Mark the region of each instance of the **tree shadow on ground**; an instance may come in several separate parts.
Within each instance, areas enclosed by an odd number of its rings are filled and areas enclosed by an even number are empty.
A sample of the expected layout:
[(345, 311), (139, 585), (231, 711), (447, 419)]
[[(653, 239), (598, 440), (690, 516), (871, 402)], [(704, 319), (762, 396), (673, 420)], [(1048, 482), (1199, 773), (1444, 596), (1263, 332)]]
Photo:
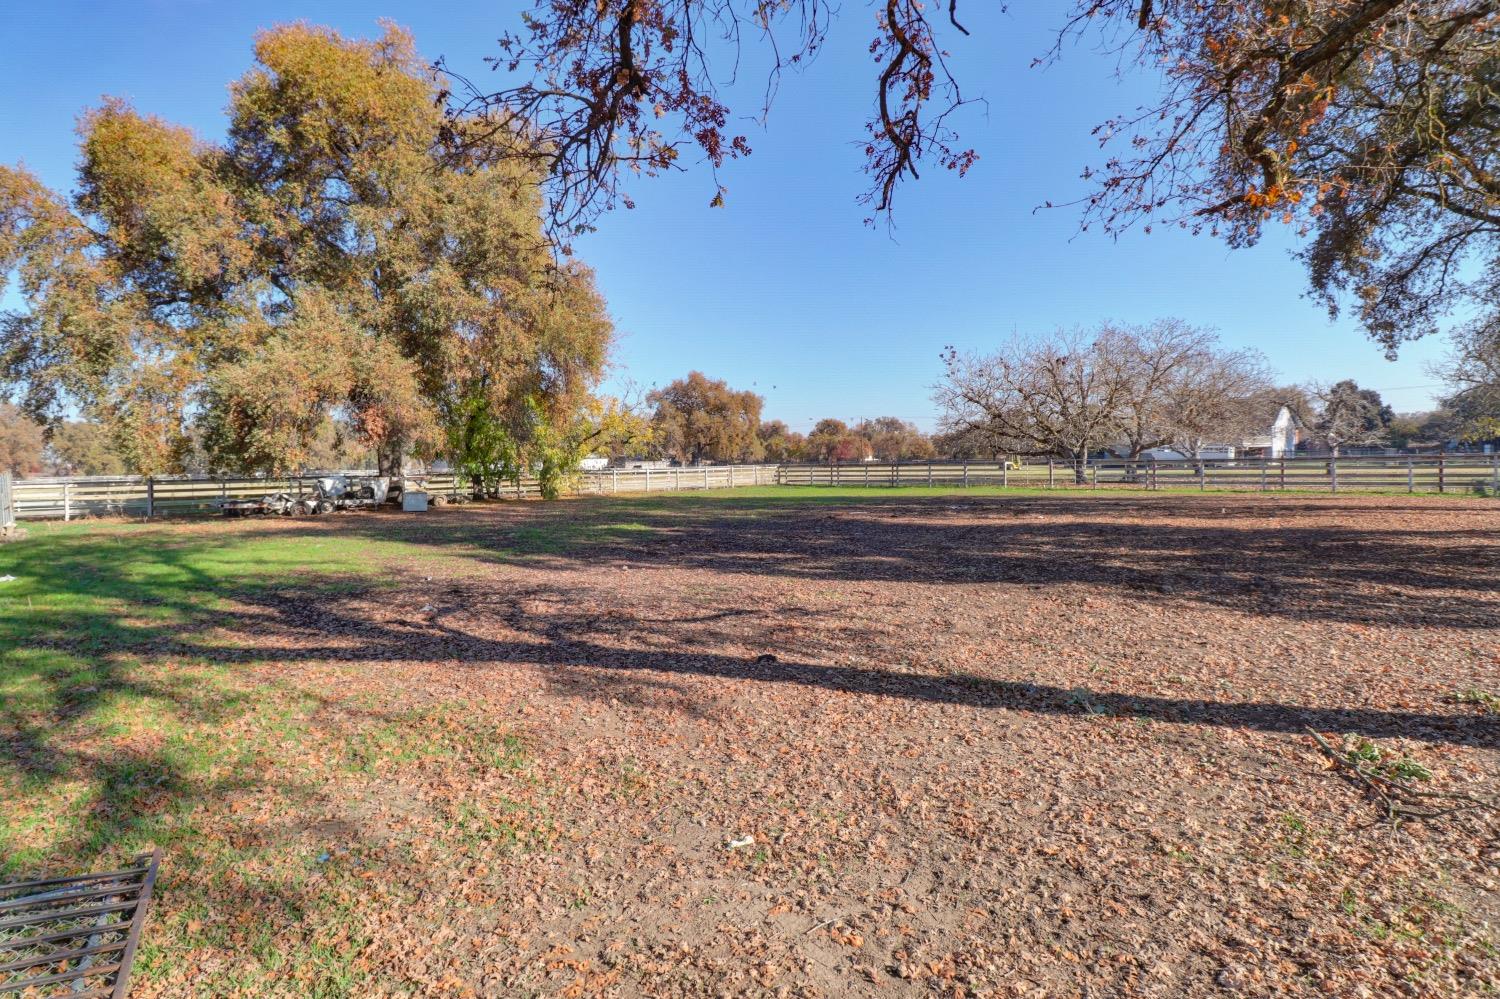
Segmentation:
[[(504, 562), (541, 560), (550, 568), (618, 563), (828, 581), (954, 584), (1090, 585), (1106, 587), (1145, 602), (1163, 596), (1280, 620), (1317, 619), (1352, 623), (1500, 629), (1500, 533), (1488, 526), (1465, 529), (1366, 526), (1377, 515), (1451, 515), (1452, 505), (1383, 505), (1209, 496), (1079, 498), (938, 496), (915, 499), (894, 496), (832, 501), (674, 497), (663, 500), (604, 500), (444, 511), (422, 522), (391, 515), (349, 517), (322, 524), (286, 524), (286, 532), (337, 530), (445, 549), (463, 549), (474, 557)], [(635, 530), (610, 529), (626, 519)]]
[[(570, 616), (567, 610), (589, 597), (586, 592), (530, 584), (523, 591), (531, 605), (546, 604), (558, 608), (555, 616), (535, 614), (509, 622), (525, 630), (515, 638), (488, 638), (445, 623), (443, 609), (393, 624), (370, 620), (360, 594), (339, 596), (292, 587), (248, 590), (236, 596), (236, 609), (220, 617), (220, 625), (244, 637), (240, 643), (208, 646), (186, 635), (154, 638), (154, 651), (172, 657), (211, 657), (220, 662), (248, 664), (287, 661), (377, 665), (444, 662), (459, 670), (488, 670), (518, 665), (594, 671), (606, 677), (614, 673), (705, 676), (732, 680), (814, 687), (838, 692), (1045, 714), (1117, 714), (1177, 723), (1221, 726), (1271, 732), (1300, 733), (1308, 727), (1324, 731), (1356, 731), (1375, 738), (1400, 737), (1487, 747), (1500, 746), (1500, 726), (1490, 719), (1463, 713), (1447, 714), (1126, 694), (998, 679), (964, 673), (930, 674), (712, 653), (675, 643), (671, 634), (661, 634), (658, 648), (629, 648), (592, 640), (584, 635), (597, 632), (595, 615)], [(449, 605), (469, 604), (461, 597), (451, 597)], [(482, 584), (475, 597), (492, 592)]]
[[(236, 542), (215, 538), (182, 540), (154, 533), (148, 546), (94, 533), (7, 547), (8, 570), (18, 578), (0, 614), (0, 789), (53, 805), (56, 814), (30, 819), (50, 831), (47, 847), (22, 851), (6, 839), (7, 823), (0, 821), (0, 873), (42, 859), (119, 857), (164, 834), (161, 818), (187, 807), (209, 806), (262, 780), (219, 765), (208, 766), (217, 776), (204, 778), (204, 756), (214, 751), (200, 735), (257, 709), (255, 692), (221, 669), (245, 661), (239, 650), (225, 648), (204, 636), (225, 621), (220, 601), (266, 593), (277, 581), (249, 574), (238, 581), (204, 569), (204, 556), (231, 557)], [(305, 592), (355, 592), (348, 577), (306, 573), (300, 578)], [(121, 743), (115, 735), (129, 729), (146, 731)], [(199, 734), (198, 741), (180, 736), (184, 730)]]
[[(424, 520), (378, 515), (265, 525), (242, 537), (207, 533), (151, 545), (111, 545), (92, 535), (50, 540), (16, 570), (43, 602), (22, 612), (16, 600), (0, 618), (0, 640), (9, 650), (0, 673), (0, 765), (28, 789), (79, 782), (91, 789), (75, 831), (54, 840), (58, 855), (96, 855), (141, 838), (150, 819), (190, 798), (209, 808), (240, 785), (191, 780), (172, 745), (146, 745), (103, 754), (74, 739), (65, 749), (53, 736), (124, 700), (151, 701), (176, 717), (207, 725), (240, 709), (237, 691), (204, 682), (194, 663), (224, 668), (279, 661), (367, 664), (444, 662), (464, 671), (541, 666), (558, 677), (590, 675), (614, 690), (699, 676), (1042, 714), (1110, 713), (1184, 723), (1297, 734), (1307, 727), (1493, 748), (1500, 744), (1500, 724), (1481, 716), (1123, 694), (960, 674), (926, 674), (699, 651), (678, 629), (687, 624), (710, 626), (754, 611), (708, 609), (696, 620), (636, 617), (613, 628), (595, 612), (575, 613), (593, 594), (569, 581), (568, 571), (610, 562), (811, 580), (1102, 585), (1144, 601), (1172, 598), (1274, 617), (1470, 628), (1497, 627), (1497, 542), (1484, 531), (1378, 530), (1359, 526), (1357, 512), (1330, 525), (1328, 504), (1274, 508), (1287, 523), (1269, 537), (1244, 526), (1217, 496), (1183, 522), (1165, 523), (1153, 503), (1108, 508), (1090, 500), (942, 498), (854, 504), (746, 501), (727, 511), (718, 501), (661, 503), (610, 502), (446, 513)], [(511, 613), (502, 638), (472, 633), (438, 610), (402, 623), (376, 621), (362, 604), (395, 582), (310, 568), (308, 552), (294, 550), (269, 571), (232, 577), (202, 568), (206, 551), (230, 560), (242, 540), (332, 534), (405, 541), (481, 561), (542, 566), (560, 572), (549, 582), (458, 581), (449, 604), (474, 604), (499, 590), (546, 606), (541, 613)], [(626, 518), (640, 525), (627, 544), (612, 529)], [(146, 678), (141, 663), (170, 664), (176, 673)], [(1136, 509), (1157, 521), (1110, 520)]]

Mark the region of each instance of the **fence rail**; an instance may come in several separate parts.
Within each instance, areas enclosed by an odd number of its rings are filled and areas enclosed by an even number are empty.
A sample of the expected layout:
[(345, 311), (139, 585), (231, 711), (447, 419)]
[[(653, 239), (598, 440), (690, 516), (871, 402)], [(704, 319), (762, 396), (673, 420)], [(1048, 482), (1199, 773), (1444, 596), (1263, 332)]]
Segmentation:
[(1150, 461), (1113, 460), (1074, 462), (1041, 459), (1023, 462), (969, 461), (882, 463), (865, 462), (780, 466), (776, 481), (786, 485), (852, 486), (994, 486), (1035, 488), (1126, 487), (1153, 489), (1233, 489), (1263, 491), (1299, 490), (1338, 493), (1353, 490), (1458, 493), (1482, 489), (1500, 493), (1500, 454), (1439, 454), (1429, 455), (1310, 458)]
[[(1457, 454), (1194, 461), (1027, 461), (1020, 464), (990, 461), (705, 466), (652, 469), (613, 469), (581, 473), (573, 487), (574, 494), (603, 495), (724, 488), (773, 484), (816, 486), (992, 486), (1038, 488), (1116, 488), (1344, 492), (1360, 490), (1453, 493), (1472, 492), (1477, 486), (1500, 494), (1500, 455)], [(222, 500), (261, 497), (278, 491), (302, 496), (312, 491), (315, 475), (287, 477), (187, 478), (96, 477), (16, 480), (0, 477), (0, 528), (9, 509), (15, 519), (65, 519), (102, 516), (148, 517), (216, 512)], [(451, 472), (412, 477), (434, 495), (457, 496), (463, 484)], [(506, 497), (537, 498), (541, 493), (535, 479), (525, 477), (501, 490)]]
[[(146, 517), (214, 513), (224, 500), (257, 498), (281, 491), (299, 496), (312, 492), (317, 475), (287, 477), (147, 478), (133, 476), (25, 479), (14, 482), (14, 516), (19, 519), (64, 519), (105, 516)], [(649, 469), (616, 469), (582, 473), (574, 486), (575, 493), (605, 495), (775, 484), (777, 465), (739, 465)], [(462, 489), (458, 477), (451, 473), (436, 473), (423, 476), (409, 476), (407, 480), (421, 483), (431, 495), (456, 496)], [(534, 478), (524, 477), (518, 482), (505, 484), (500, 494), (515, 499), (539, 499), (540, 487)], [(346, 474), (375, 474), (356, 470)]]

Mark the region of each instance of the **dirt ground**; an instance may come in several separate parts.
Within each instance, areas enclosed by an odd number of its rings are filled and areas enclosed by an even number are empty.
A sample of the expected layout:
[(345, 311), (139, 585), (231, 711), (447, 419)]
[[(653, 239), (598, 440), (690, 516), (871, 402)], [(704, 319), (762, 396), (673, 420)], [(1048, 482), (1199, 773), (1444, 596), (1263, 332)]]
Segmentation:
[[(1500, 793), (1500, 677), (1500, 506), (1483, 500), (1232, 496), (891, 496), (574, 502), (440, 510), (424, 520), (377, 516), (247, 524), (234, 531), (400, 540), (434, 557), (392, 557), (385, 587), (305, 599), (293, 582), (240, 594), (203, 638), (222, 649), (255, 649), (245, 668), (260, 681), (323, 692), (312, 743), (368, 728), (363, 713), (417, 727), (510, 733), (516, 760), (376, 750), (372, 766), (331, 774), (290, 812), (262, 806), (252, 785), (231, 797), (223, 836), (301, 843), (336, 868), (364, 994), (687, 996), (1478, 996), (1500, 991), (1500, 819), (1483, 810), (1395, 824), (1319, 752), (1308, 727), (1335, 742), (1352, 733), (1430, 770), (1424, 789), (1484, 796)], [(244, 940), (231, 936), (195, 950), (192, 964), (220, 971), (243, 959)], [(192, 975), (147, 976), (143, 994), (191, 993)]]

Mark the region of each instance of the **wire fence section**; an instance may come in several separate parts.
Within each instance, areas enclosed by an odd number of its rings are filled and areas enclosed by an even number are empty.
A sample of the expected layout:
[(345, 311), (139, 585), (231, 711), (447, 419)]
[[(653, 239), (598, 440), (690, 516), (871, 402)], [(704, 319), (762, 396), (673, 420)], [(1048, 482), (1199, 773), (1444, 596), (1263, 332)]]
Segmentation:
[(864, 462), (781, 466), (776, 477), (779, 484), (829, 486), (991, 486), (1033, 488), (1115, 488), (1279, 491), (1296, 490), (1334, 493), (1360, 491), (1457, 493), (1462, 492), (1500, 492), (1500, 454), (1455, 453), (1451, 454), (1260, 459), (1143, 461), (1109, 460), (1073, 462), (1047, 459), (1020, 461), (949, 461), (888, 463)]
[[(374, 475), (369, 469), (286, 477), (149, 477), (127, 476), (23, 479), (12, 484), (14, 516), (19, 519), (71, 519), (83, 517), (156, 517), (216, 513), (226, 499), (255, 499), (281, 492), (300, 497), (312, 493), (317, 478), (325, 474)], [(604, 495), (733, 487), (775, 484), (777, 468), (774, 464), (694, 467), (609, 469), (583, 472), (570, 484), (573, 493)], [(407, 488), (423, 489), (433, 496), (456, 497), (469, 491), (460, 478), (450, 472), (406, 477)], [(499, 493), (505, 498), (530, 499), (540, 498), (540, 485), (533, 477), (522, 477), (519, 482), (506, 482)]]

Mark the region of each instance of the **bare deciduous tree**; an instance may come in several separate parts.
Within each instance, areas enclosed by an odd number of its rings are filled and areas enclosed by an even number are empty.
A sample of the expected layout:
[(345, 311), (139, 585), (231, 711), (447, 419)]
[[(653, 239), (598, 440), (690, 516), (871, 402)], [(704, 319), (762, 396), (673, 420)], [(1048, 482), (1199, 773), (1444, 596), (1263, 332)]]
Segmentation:
[[(1080, 463), (1094, 450), (1116, 442), (1122, 432), (1124, 401), (1131, 387), (1131, 368), (1120, 331), (1107, 327), (1093, 334), (1081, 330), (1059, 331), (1051, 338), (1014, 338), (993, 355), (963, 354), (951, 347), (944, 353), (945, 379), (934, 390), (943, 432), (989, 439), (1005, 449), (1019, 453), (1050, 456)], [(1082, 482), (1081, 463), (1076, 474)]]
[(1190, 354), (1177, 366), (1165, 397), (1164, 420), (1169, 433), (1167, 443), (1181, 454), (1197, 458), (1208, 443), (1231, 443), (1266, 430), (1264, 398), (1273, 382), (1262, 356), (1253, 350), (1222, 351), (1208, 350)]
[(1170, 445), (1195, 457), (1209, 440), (1233, 440), (1258, 428), (1254, 398), (1270, 390), (1271, 382), (1263, 357), (1253, 350), (1221, 350), (1215, 332), (1169, 318), (1143, 326), (1102, 325), (1094, 334), (1066, 333), (1049, 340), (1017, 340), (990, 357), (946, 353), (947, 381), (936, 390), (946, 433), (969, 442), (992, 443), (999, 449), (1079, 460), (1096, 449), (1109, 448), (1134, 462), (1148, 449)]
[(1452, 394), (1443, 400), (1443, 408), (1452, 415), (1455, 425), (1453, 429), (1458, 437), (1471, 442), (1491, 441), (1500, 438), (1500, 323), (1481, 323), (1459, 332), (1453, 337), (1451, 353), (1437, 371), (1451, 387)]

